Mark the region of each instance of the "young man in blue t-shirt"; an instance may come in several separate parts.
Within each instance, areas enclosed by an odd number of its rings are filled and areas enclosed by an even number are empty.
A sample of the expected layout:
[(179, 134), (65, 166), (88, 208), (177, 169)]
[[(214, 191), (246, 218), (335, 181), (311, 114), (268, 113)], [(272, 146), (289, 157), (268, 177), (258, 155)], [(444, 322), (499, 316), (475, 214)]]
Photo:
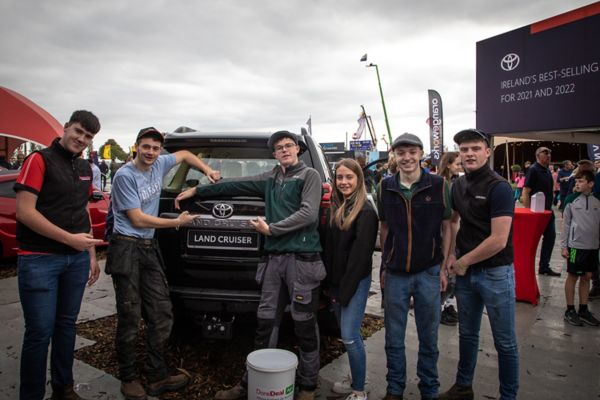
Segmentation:
[[(112, 275), (116, 297), (118, 321), (116, 336), (116, 346), (121, 384), (121, 391), (127, 400), (146, 400), (146, 395), (157, 396), (167, 391), (180, 389), (188, 383), (188, 378), (182, 374), (170, 376), (162, 352), (170, 335), (173, 321), (172, 309), (161, 255), (154, 236), (154, 228), (175, 228), (190, 223), (195, 217), (184, 211), (175, 219), (157, 218), (163, 178), (174, 165), (183, 161), (205, 173), (212, 183), (220, 178), (220, 173), (212, 169), (189, 151), (181, 151), (171, 154), (160, 155), (165, 137), (155, 128), (145, 128), (140, 131), (137, 137), (135, 147), (137, 154), (135, 159), (118, 170), (112, 183), (112, 210), (114, 217), (114, 226), (108, 250), (106, 272)], [(143, 315), (147, 328), (147, 349), (148, 353), (146, 369), (147, 384), (145, 389), (141, 384), (136, 366), (136, 348), (138, 328)]]

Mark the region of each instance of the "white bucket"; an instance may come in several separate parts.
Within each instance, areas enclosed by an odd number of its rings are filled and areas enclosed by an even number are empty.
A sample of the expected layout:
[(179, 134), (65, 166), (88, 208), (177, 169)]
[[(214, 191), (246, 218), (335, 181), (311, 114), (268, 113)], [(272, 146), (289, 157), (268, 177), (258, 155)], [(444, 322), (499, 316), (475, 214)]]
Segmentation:
[(252, 352), (247, 356), (248, 386), (248, 400), (292, 400), (294, 395), (295, 372), (298, 363), (298, 359), (294, 353), (280, 349), (262, 349)]

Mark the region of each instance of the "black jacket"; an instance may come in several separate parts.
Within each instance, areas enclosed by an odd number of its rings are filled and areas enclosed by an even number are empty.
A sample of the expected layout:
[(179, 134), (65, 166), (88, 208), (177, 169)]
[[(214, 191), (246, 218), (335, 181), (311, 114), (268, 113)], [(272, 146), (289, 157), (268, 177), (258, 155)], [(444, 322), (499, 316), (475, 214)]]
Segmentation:
[(372, 260), (378, 228), (378, 218), (376, 212), (369, 202), (366, 202), (348, 231), (341, 231), (335, 224), (327, 224), (327, 228), (324, 255), (323, 259), (327, 270), (327, 281), (337, 294), (338, 300), (342, 306), (346, 306), (354, 295), (360, 281), (371, 274), (372, 266)]
[[(486, 165), (475, 171), (464, 175), (454, 182), (452, 189), (452, 201), (454, 209), (458, 211), (461, 218), (460, 223), (460, 228), (457, 235), (456, 243), (457, 259), (476, 248), (482, 242), (491, 235), (491, 202), (495, 200), (491, 198), (491, 191), (498, 185), (505, 185), (509, 187), (509, 183)], [(513, 263), (512, 226), (505, 248), (490, 258), (472, 265), (471, 268), (484, 267), (493, 267), (507, 265)]]

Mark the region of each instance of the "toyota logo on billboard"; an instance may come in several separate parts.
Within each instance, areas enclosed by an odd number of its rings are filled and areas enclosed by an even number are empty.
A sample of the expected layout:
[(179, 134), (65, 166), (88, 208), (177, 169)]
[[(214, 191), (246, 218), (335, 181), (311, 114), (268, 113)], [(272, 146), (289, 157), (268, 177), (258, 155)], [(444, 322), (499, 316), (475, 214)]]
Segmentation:
[(212, 213), (214, 217), (221, 219), (225, 219), (231, 217), (233, 213), (233, 206), (229, 204), (225, 203), (218, 203), (213, 206)]
[(520, 60), (520, 58), (517, 54), (513, 53), (509, 53), (504, 56), (501, 60), (500, 64), (501, 68), (505, 71), (512, 71), (518, 67)]

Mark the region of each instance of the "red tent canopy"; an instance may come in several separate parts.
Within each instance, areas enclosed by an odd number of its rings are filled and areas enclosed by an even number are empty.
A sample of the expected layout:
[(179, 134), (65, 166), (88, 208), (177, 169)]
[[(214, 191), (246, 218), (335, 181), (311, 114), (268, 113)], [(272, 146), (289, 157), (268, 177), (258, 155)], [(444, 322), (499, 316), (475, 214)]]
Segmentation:
[(49, 146), (56, 137), (62, 136), (63, 131), (63, 127), (55, 118), (42, 108), (30, 100), (16, 92), (4, 87), (0, 87), (0, 155), (9, 156), (21, 144), (28, 141), (32, 142), (45, 146)]

